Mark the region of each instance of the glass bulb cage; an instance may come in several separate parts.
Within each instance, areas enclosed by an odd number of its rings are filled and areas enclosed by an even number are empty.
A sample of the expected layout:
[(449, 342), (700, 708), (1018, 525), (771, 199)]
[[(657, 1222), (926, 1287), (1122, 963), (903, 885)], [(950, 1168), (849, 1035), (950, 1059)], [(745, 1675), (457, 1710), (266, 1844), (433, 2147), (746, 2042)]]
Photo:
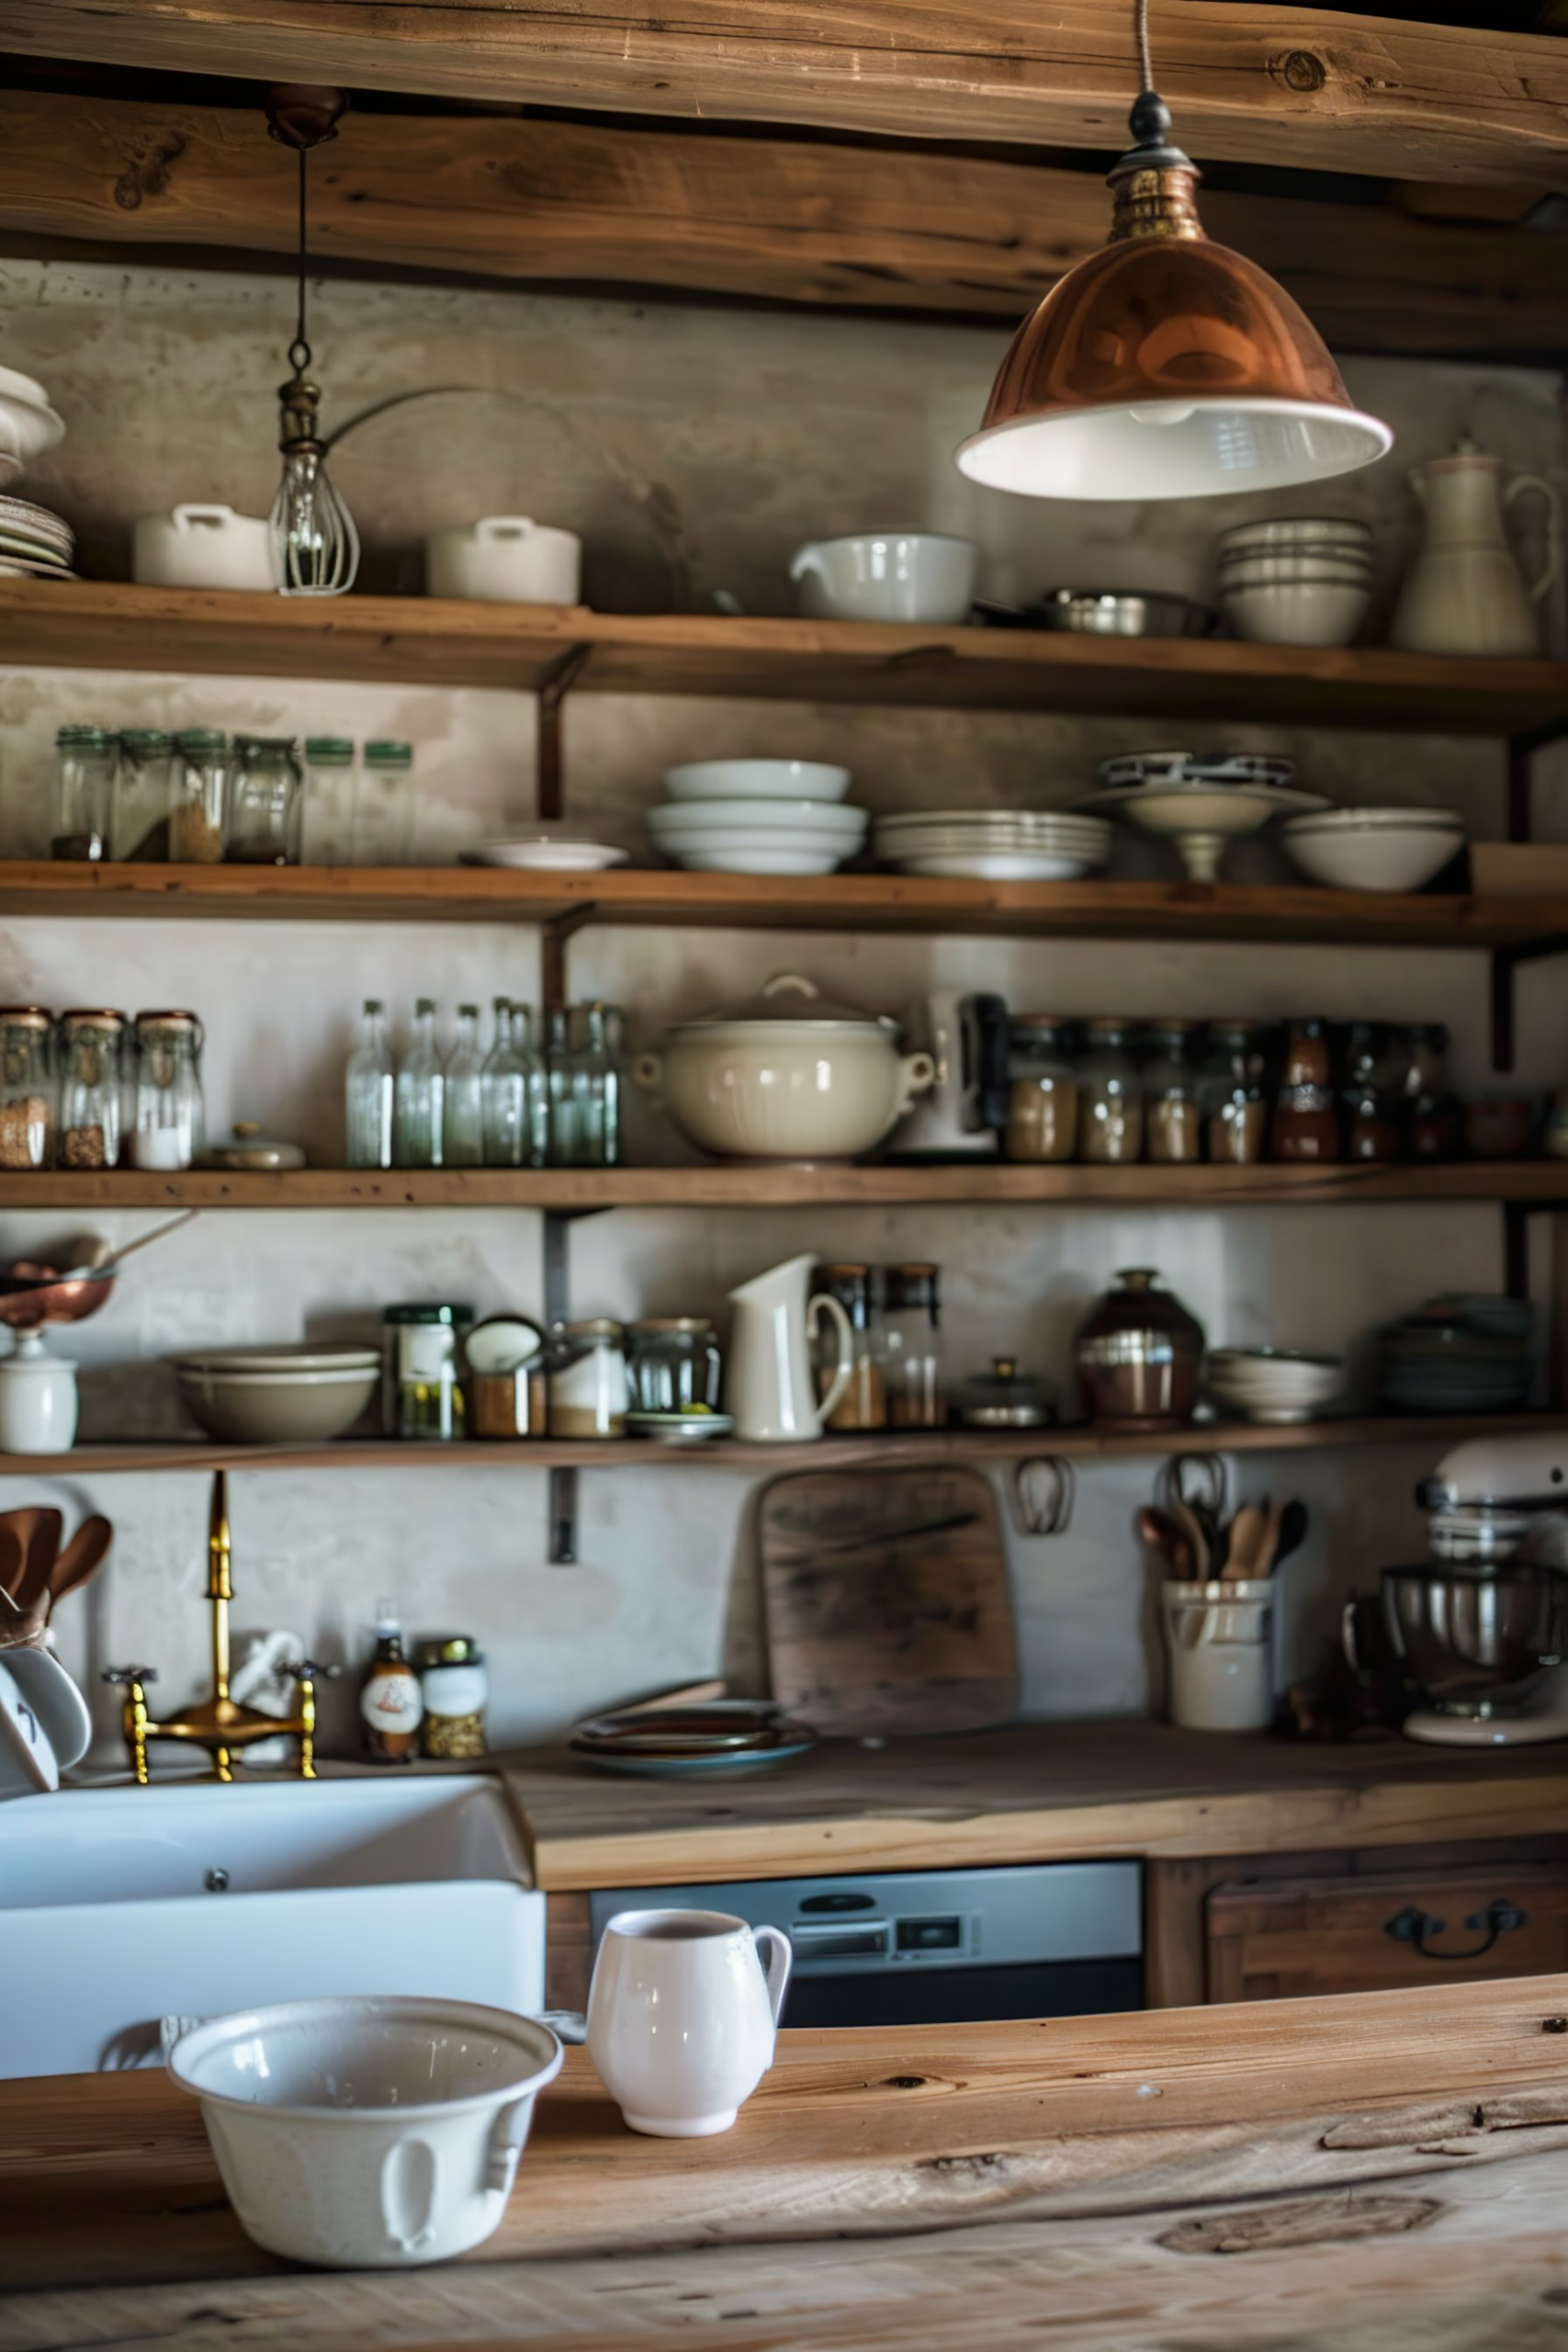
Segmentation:
[(1389, 427), (1356, 409), (1323, 340), (1295, 301), (1254, 262), (1208, 239), (1197, 216), (1197, 168), (1169, 140), (1170, 113), (1148, 86), (1131, 110), (1134, 144), (1108, 177), (1115, 205), (1109, 243), (1068, 271), (1021, 325), (998, 375), (980, 428), (956, 452), (957, 467), (975, 482), (1024, 495), (1082, 500), (1143, 501), (1265, 491), (1324, 480), (1376, 460), (1393, 445)]
[(353, 585), (358, 568), (361, 543), (350, 512), (333, 484), (326, 468), (326, 451), (315, 430), (320, 390), (303, 377), (310, 347), (297, 341), (290, 355), (296, 366), (296, 376), (279, 390), (284, 428), (279, 440), (284, 468), (269, 519), (274, 572), (281, 594), (299, 596), (327, 596), (344, 594)]

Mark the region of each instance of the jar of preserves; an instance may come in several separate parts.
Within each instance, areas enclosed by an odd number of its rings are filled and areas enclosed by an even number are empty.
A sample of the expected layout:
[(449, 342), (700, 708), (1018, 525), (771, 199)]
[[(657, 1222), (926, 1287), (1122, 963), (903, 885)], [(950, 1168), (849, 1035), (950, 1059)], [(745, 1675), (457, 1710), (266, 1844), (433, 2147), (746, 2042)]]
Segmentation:
[(177, 1170), (190, 1168), (205, 1142), (205, 1114), (199, 1069), (205, 1034), (196, 1013), (180, 1010), (140, 1013), (135, 1022), (135, 1088), (130, 1147), (130, 1165), (147, 1170)]
[(544, 1335), (539, 1327), (522, 1316), (498, 1315), (474, 1325), (467, 1333), (465, 1393), (469, 1434), (478, 1441), (544, 1436), (547, 1428), (547, 1392)]
[(883, 1337), (889, 1424), (895, 1428), (939, 1428), (945, 1425), (947, 1415), (941, 1361), (939, 1268), (933, 1263), (918, 1262), (887, 1267), (884, 1278)]
[(1068, 1043), (1068, 1025), (1053, 1015), (1016, 1016), (1009, 1024), (1008, 1079), (1008, 1111), (1004, 1147), (1009, 1159), (1042, 1163), (1071, 1161), (1077, 1148), (1079, 1126), (1079, 1085)]
[(115, 776), (111, 833), (111, 854), (117, 861), (164, 862), (169, 858), (175, 749), (175, 737), (163, 729), (134, 729), (120, 733)]
[(1331, 1052), (1326, 1024), (1322, 1020), (1309, 1019), (1291, 1023), (1271, 1129), (1271, 1151), (1275, 1160), (1334, 1162), (1340, 1157), (1339, 1122), (1333, 1085)]
[(465, 1397), (462, 1384), (462, 1340), (473, 1321), (472, 1306), (459, 1302), (414, 1302), (390, 1305), (383, 1310), (382, 1424), (385, 1435), (410, 1442), (452, 1442), (466, 1432)]
[(51, 856), (62, 860), (97, 862), (109, 857), (118, 739), (97, 727), (72, 725), (57, 730)]
[(241, 737), (235, 740), (225, 856), (230, 863), (293, 866), (301, 861), (303, 777), (291, 738)]
[(1265, 1093), (1268, 1024), (1250, 1021), (1229, 1021), (1211, 1025), (1208, 1050), (1200, 1082), (1200, 1101), (1207, 1158), (1215, 1164), (1247, 1165), (1260, 1163), (1267, 1156), (1269, 1115)]
[[(881, 1337), (874, 1314), (871, 1267), (854, 1262), (820, 1265), (812, 1285), (812, 1295), (826, 1294), (838, 1301), (850, 1321), (852, 1376), (823, 1426), (839, 1432), (861, 1432), (884, 1429), (888, 1419), (886, 1373)], [(838, 1372), (840, 1338), (832, 1319), (825, 1316), (816, 1329), (816, 1374), (818, 1399), (827, 1397)]]
[(53, 1062), (53, 1024), (50, 1012), (39, 1006), (0, 1007), (0, 1170), (44, 1169), (53, 1165), (56, 1098)]
[(718, 1409), (722, 1379), (721, 1356), (714, 1326), (707, 1317), (682, 1317), (638, 1319), (626, 1327), (629, 1396), (632, 1408), (638, 1414), (663, 1415)]
[(62, 1169), (87, 1170), (115, 1168), (119, 1162), (124, 1113), (124, 1050), (127, 1029), (126, 1016), (118, 1011), (75, 1009), (62, 1013), (58, 1027), (60, 1078), (58, 1163)]
[(1201, 1120), (1199, 1098), (1200, 1079), (1195, 1056), (1196, 1023), (1183, 1020), (1165, 1022), (1149, 1034), (1153, 1055), (1143, 1074), (1147, 1154), (1151, 1161), (1166, 1164), (1194, 1164), (1201, 1159)]
[(473, 1638), (457, 1634), (421, 1639), (415, 1645), (414, 1663), (418, 1671), (423, 1712), (420, 1725), (420, 1752), (429, 1758), (474, 1758), (488, 1753), (485, 1717), (490, 1688), (483, 1655)]
[(1086, 1161), (1102, 1163), (1134, 1162), (1143, 1157), (1145, 1136), (1145, 1107), (1142, 1082), (1132, 1055), (1132, 1025), (1119, 1017), (1090, 1020), (1086, 1028), (1086, 1048), (1079, 1069), (1079, 1157)]
[(1383, 1162), (1397, 1159), (1400, 1147), (1400, 1088), (1404, 1067), (1391, 1047), (1391, 1033), (1381, 1024), (1357, 1021), (1351, 1027), (1345, 1065), (1344, 1123), (1347, 1159), (1359, 1162)]
[(177, 733), (171, 793), (170, 856), (175, 863), (200, 865), (222, 862), (225, 852), (230, 786), (232, 755), (228, 737), (219, 729), (193, 729)]
[(552, 1438), (606, 1440), (624, 1436), (629, 1398), (624, 1326), (611, 1317), (595, 1317), (552, 1326), (548, 1370), (548, 1431)]

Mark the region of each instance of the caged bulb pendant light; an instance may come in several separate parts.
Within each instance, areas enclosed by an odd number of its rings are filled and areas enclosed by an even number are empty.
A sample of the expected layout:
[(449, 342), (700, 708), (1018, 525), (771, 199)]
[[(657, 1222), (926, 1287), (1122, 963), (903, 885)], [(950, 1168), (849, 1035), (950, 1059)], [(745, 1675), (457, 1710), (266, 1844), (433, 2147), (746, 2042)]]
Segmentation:
[(1134, 0), (1134, 23), (1142, 85), (1129, 119), (1134, 143), (1109, 175), (1115, 204), (1109, 244), (1072, 267), (1021, 325), (998, 375), (981, 426), (955, 453), (959, 469), (976, 482), (1025, 495), (1085, 500), (1145, 501), (1272, 490), (1333, 477), (1377, 459), (1393, 445), (1390, 428), (1355, 408), (1328, 350), (1299, 306), (1256, 263), (1206, 238), (1196, 211), (1197, 167), (1170, 140), (1171, 114), (1153, 87), (1145, 0)]
[(278, 85), (270, 94), (267, 110), (271, 135), (297, 152), (299, 167), (299, 259), (297, 330), (288, 355), (294, 375), (280, 390), (282, 475), (269, 518), (274, 578), (285, 596), (327, 596), (344, 594), (355, 583), (361, 548), (355, 522), (326, 471), (327, 447), (319, 434), (320, 387), (308, 378), (312, 356), (307, 334), (307, 174), (310, 151), (335, 136), (336, 123), (347, 102), (343, 92)]

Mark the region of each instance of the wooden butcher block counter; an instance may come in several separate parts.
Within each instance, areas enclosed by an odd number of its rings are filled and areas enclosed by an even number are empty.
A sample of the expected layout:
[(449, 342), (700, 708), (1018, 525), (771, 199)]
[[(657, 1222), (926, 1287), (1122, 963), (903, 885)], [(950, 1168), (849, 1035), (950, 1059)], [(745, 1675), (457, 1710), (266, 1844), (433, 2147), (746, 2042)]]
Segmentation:
[(1038, 2352), (1043, 2346), (1129, 2352), (1544, 2352), (1568, 2336), (1568, 1975), (1346, 1998), (1070, 2020), (784, 2034), (774, 2069), (728, 2135), (671, 2143), (630, 2134), (579, 2050), (541, 2102), (502, 2229), (463, 2263), (425, 2270), (334, 2275), (289, 2268), (251, 2245), (228, 2208), (197, 2110), (159, 2071), (0, 2085), (0, 2352), (435, 2352), (436, 2346), (606, 2352), (690, 2343), (717, 2352)]

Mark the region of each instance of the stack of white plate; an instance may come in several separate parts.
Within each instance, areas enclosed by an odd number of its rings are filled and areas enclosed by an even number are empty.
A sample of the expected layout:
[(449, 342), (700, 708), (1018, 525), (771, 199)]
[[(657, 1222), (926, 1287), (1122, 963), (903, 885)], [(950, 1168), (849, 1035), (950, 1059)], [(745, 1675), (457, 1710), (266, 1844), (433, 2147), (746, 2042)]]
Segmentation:
[(985, 880), (1074, 880), (1106, 866), (1111, 854), (1111, 827), (1102, 820), (1063, 811), (968, 810), (914, 813), (877, 820), (873, 844), (878, 859), (905, 874), (932, 878), (970, 878)]
[(1220, 600), (1226, 616), (1241, 638), (1260, 642), (1322, 647), (1348, 645), (1360, 628), (1370, 603), (1373, 581), (1372, 546), (1370, 526), (1352, 518), (1284, 518), (1240, 525), (1222, 534), (1216, 544)]
[(1245, 1421), (1286, 1425), (1305, 1422), (1337, 1397), (1345, 1382), (1343, 1359), (1265, 1348), (1248, 1350), (1223, 1349), (1212, 1351), (1206, 1361), (1206, 1384), (1211, 1401), (1228, 1416)]
[(649, 830), (656, 849), (671, 862), (690, 870), (759, 876), (810, 876), (829, 875), (863, 847), (869, 820), (866, 810), (841, 805), (852, 780), (849, 770), (823, 763), (789, 760), (737, 760), (692, 763), (669, 771), (663, 778), (671, 801), (648, 815)]
[(17, 498), (0, 495), (0, 577), (71, 577), (74, 548), (73, 533), (65, 522), (44, 508)]
[(1464, 818), (1450, 808), (1332, 808), (1290, 820), (1281, 829), (1280, 839), (1292, 862), (1313, 879), (1330, 887), (1359, 890), (1416, 891), (1438, 874), (1465, 845)]

